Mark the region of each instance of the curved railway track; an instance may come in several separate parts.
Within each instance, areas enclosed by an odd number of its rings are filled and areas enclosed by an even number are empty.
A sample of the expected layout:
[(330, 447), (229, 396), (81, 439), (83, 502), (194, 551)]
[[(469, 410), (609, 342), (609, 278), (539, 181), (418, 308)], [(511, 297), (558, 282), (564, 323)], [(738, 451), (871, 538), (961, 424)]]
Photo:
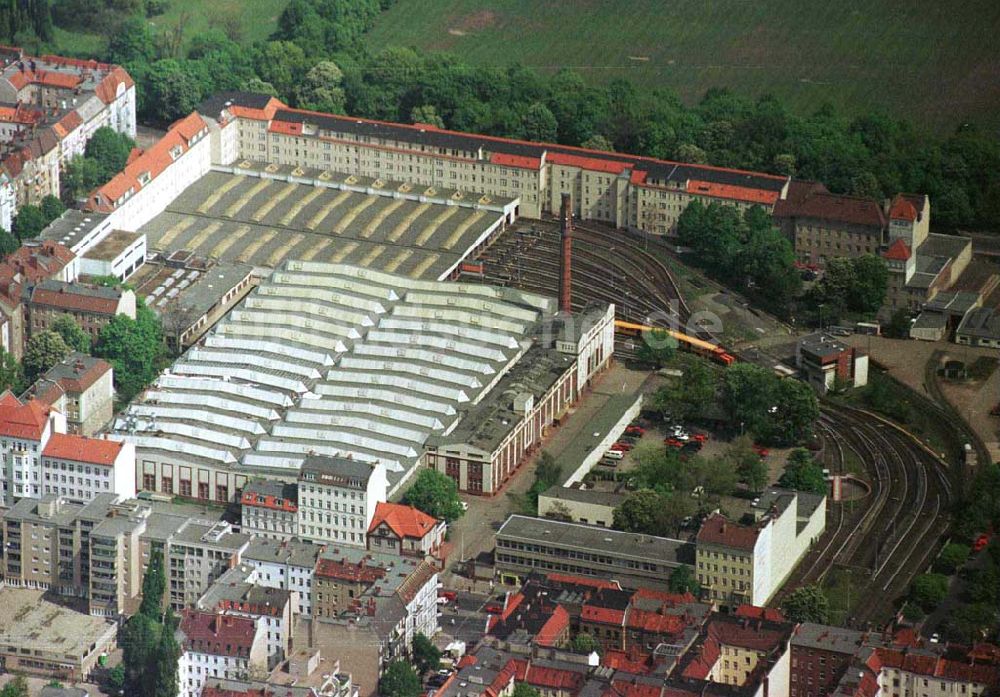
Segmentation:
[(827, 449), (827, 461), (835, 472), (845, 472), (848, 452), (864, 466), (872, 491), (849, 510), (847, 504), (831, 504), (827, 532), (795, 571), (783, 590), (783, 595), (798, 586), (821, 582), (832, 568), (842, 568), (863, 579), (864, 590), (849, 607), (848, 624), (861, 628), (885, 622), (893, 615), (895, 599), (905, 592), (913, 577), (924, 570), (937, 551), (946, 526), (940, 519), (952, 501), (952, 485), (940, 461), (907, 435), (891, 425), (851, 408), (824, 403), (818, 428)]

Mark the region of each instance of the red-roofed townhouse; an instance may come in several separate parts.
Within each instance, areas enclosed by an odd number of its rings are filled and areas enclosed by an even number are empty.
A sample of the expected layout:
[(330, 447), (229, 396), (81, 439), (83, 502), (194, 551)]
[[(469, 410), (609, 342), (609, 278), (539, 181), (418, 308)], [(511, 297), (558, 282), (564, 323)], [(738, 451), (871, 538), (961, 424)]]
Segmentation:
[(130, 289), (46, 280), (36, 285), (27, 294), (26, 310), (28, 319), (29, 335), (48, 330), (59, 317), (70, 316), (95, 342), (102, 328), (120, 313), (134, 320), (136, 314), (136, 299), (134, 291)]
[(33, 397), (67, 415), (67, 432), (91, 437), (109, 423), (113, 415), (114, 392), (113, 383), (113, 368), (107, 361), (78, 352), (72, 352), (62, 361), (53, 366), (30, 387), (24, 396)]
[(390, 502), (378, 502), (371, 522), (368, 529), (367, 545), (369, 550), (418, 557), (439, 556), (446, 532), (446, 523), (442, 520), (438, 520), (414, 507)]
[[(242, 529), (246, 532), (273, 539), (286, 540), (298, 535), (298, 516), (297, 489), (296, 484), (266, 479), (255, 479), (245, 485), (240, 498)], [(199, 482), (198, 499), (208, 499), (208, 482)]]
[(588, 634), (600, 643), (605, 649), (625, 650), (625, 621), (627, 605), (620, 607), (608, 607), (593, 603), (585, 603), (581, 608), (579, 620), (579, 632)]
[(43, 451), (53, 433), (63, 433), (67, 430), (65, 416), (34, 398), (23, 402), (7, 390), (0, 398), (0, 478), (0, 492), (5, 505), (10, 506), (14, 500), (26, 497), (38, 498), (43, 494), (40, 460)]
[(868, 667), (877, 673), (883, 695), (927, 695), (931, 697), (945, 697), (966, 695), (970, 697), (979, 697), (990, 694), (1000, 686), (1000, 664), (993, 662), (977, 662), (968, 657), (941, 656), (923, 652), (876, 647), (867, 660)]
[(113, 493), (123, 498), (133, 498), (136, 492), (135, 471), (135, 447), (133, 443), (71, 434), (53, 433), (42, 451), (41, 464), (42, 491), (46, 494), (57, 494), (71, 500), (88, 502), (99, 494)]
[(183, 610), (177, 633), (177, 638), (182, 650), (178, 666), (179, 697), (200, 697), (205, 682), (210, 678), (240, 679), (258, 671), (267, 672), (266, 630), (261, 620), (192, 610)]

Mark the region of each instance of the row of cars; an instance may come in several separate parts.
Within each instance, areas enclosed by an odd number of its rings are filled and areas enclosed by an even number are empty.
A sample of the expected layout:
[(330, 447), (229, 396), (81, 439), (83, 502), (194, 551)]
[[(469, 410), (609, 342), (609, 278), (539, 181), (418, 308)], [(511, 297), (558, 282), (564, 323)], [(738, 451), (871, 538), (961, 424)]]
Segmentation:
[(599, 464), (604, 466), (613, 468), (617, 466), (618, 462), (622, 460), (627, 452), (631, 451), (645, 433), (645, 428), (640, 424), (636, 422), (631, 422), (624, 430), (617, 439), (604, 454)]

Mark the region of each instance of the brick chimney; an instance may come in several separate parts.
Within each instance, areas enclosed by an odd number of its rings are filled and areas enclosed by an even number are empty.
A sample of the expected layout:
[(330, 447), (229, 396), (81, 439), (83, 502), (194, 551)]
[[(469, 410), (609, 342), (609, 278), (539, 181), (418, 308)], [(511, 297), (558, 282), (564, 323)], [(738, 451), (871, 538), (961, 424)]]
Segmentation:
[(563, 193), (561, 199), (561, 248), (559, 294), (559, 310), (567, 314), (572, 313), (571, 272), (572, 240), (572, 211), (571, 194)]

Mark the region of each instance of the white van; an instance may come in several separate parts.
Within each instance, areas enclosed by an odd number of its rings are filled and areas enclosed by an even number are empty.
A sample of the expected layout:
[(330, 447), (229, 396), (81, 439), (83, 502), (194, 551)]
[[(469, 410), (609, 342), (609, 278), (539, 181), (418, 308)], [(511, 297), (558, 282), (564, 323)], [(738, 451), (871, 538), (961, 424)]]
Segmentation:
[(609, 450), (604, 453), (604, 457), (614, 460), (621, 460), (624, 456), (624, 452), (616, 450)]

